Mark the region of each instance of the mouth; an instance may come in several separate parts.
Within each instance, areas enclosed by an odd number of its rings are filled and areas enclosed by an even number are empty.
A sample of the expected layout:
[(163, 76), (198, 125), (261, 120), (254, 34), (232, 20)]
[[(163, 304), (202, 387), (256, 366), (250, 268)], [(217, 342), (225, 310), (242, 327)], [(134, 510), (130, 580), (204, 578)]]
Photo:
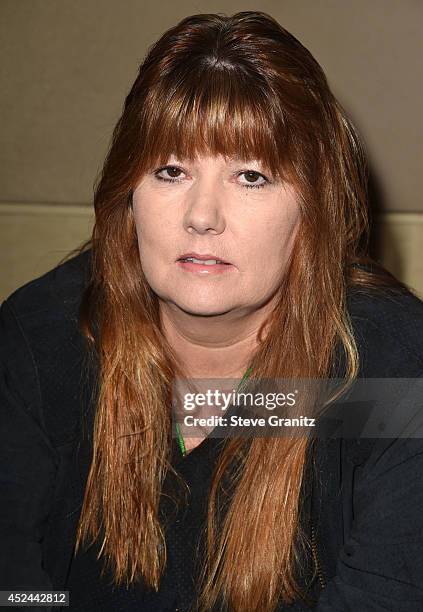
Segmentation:
[(187, 253), (179, 257), (177, 261), (180, 262), (191, 263), (199, 265), (205, 265), (209, 266), (218, 265), (231, 265), (230, 263), (212, 254), (207, 254), (203, 255), (192, 253)]
[(202, 255), (190, 253), (186, 253), (177, 259), (177, 263), (179, 267), (188, 272), (195, 273), (202, 275), (221, 274), (235, 268), (232, 264), (212, 254), (208, 254)]

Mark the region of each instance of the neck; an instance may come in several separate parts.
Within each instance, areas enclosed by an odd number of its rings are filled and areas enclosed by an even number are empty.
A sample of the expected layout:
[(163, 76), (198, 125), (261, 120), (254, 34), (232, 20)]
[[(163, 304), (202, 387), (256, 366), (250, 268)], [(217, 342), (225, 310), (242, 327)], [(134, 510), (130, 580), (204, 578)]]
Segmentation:
[(198, 316), (187, 313), (174, 306), (167, 304), (161, 305), (160, 312), (162, 327), (164, 333), (182, 367), (189, 378), (240, 378), (246, 370), (253, 354), (258, 345), (257, 333), (270, 312), (269, 306), (247, 313), (227, 313), (215, 316)]

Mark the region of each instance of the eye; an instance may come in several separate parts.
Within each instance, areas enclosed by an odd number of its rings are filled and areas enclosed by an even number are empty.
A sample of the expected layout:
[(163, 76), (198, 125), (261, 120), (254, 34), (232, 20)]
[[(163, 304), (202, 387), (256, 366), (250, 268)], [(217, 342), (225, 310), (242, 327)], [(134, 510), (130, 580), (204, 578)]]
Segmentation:
[[(176, 166), (164, 166), (153, 172), (156, 179), (170, 183), (177, 183), (181, 182), (185, 173), (182, 169)], [(248, 170), (237, 173), (237, 177), (245, 176), (245, 181), (240, 183), (243, 187), (250, 188), (260, 188), (271, 182), (263, 174), (257, 171)]]
[(241, 185), (248, 188), (260, 188), (265, 186), (269, 181), (265, 176), (257, 171), (248, 170), (239, 173), (237, 177), (245, 176), (245, 182), (241, 182)]
[(154, 176), (159, 180), (173, 183), (174, 182), (180, 182), (181, 180), (180, 175), (185, 173), (181, 169), (175, 166), (165, 166), (160, 168), (154, 172)]

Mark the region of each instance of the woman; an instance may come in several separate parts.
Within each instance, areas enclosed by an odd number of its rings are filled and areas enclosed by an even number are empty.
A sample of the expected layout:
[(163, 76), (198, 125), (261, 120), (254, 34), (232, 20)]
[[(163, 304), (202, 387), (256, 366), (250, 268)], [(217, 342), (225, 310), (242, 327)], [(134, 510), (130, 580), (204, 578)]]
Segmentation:
[(323, 71), (310, 53), (272, 18), (261, 12), (242, 12), (231, 17), (203, 15), (190, 16), (165, 33), (149, 51), (126, 101), (95, 194), (95, 226), (89, 248), (11, 295), (2, 306), (4, 439), (1, 452), (2, 519), (1, 588), (69, 590), (73, 610), (233, 610), (237, 612), (314, 609), (324, 612), (423, 609), (422, 485), (423, 446), (418, 436), (358, 440), (301, 435), (266, 437), (202, 438), (172, 435), (172, 386), (175, 378), (248, 378), (323, 379), (340, 375), (345, 390), (358, 378), (418, 378), (423, 368), (423, 303), (367, 256), (366, 166), (358, 135), (328, 87)]

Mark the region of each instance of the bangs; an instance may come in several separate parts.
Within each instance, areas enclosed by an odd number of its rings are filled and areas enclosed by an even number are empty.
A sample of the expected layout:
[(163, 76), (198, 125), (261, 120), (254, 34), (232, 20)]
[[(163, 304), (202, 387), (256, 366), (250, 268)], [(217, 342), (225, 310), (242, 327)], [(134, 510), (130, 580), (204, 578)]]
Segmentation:
[(221, 156), (245, 161), (258, 160), (274, 176), (283, 177), (289, 158), (288, 135), (281, 117), (282, 113), (274, 111), (274, 104), (264, 86), (258, 86), (257, 77), (250, 78), (219, 67), (199, 74), (191, 74), (183, 78), (178, 74), (172, 74), (172, 79), (163, 80), (157, 89), (149, 92), (143, 110), (143, 126), (141, 138), (143, 142), (142, 164), (144, 171), (165, 163), (173, 154), (179, 159), (192, 160), (202, 155)]

